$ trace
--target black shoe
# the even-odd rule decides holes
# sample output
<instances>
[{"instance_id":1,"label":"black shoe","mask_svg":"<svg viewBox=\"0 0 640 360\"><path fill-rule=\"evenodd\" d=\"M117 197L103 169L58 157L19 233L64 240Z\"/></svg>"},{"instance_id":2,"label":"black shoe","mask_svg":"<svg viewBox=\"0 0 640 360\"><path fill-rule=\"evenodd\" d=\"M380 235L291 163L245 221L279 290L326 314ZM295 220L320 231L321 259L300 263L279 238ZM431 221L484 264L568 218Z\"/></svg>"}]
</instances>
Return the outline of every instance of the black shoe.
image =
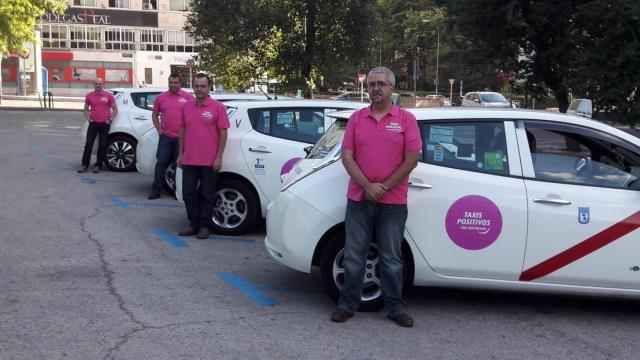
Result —
<instances>
[{"instance_id":1,"label":"black shoe","mask_svg":"<svg viewBox=\"0 0 640 360\"><path fill-rule=\"evenodd\" d=\"M188 228L179 232L178 235L181 236L193 236L197 234L198 234L198 230L191 227Z\"/></svg>"},{"instance_id":2,"label":"black shoe","mask_svg":"<svg viewBox=\"0 0 640 360\"><path fill-rule=\"evenodd\" d=\"M388 316L390 320L394 321L394 322L400 326L405 327L413 327L414 323L413 319L405 312L392 317L393 316Z\"/></svg>"},{"instance_id":3,"label":"black shoe","mask_svg":"<svg viewBox=\"0 0 640 360\"><path fill-rule=\"evenodd\" d=\"M84 173L88 171L88 167L86 166L81 166L77 171L77 173Z\"/></svg>"},{"instance_id":4,"label":"black shoe","mask_svg":"<svg viewBox=\"0 0 640 360\"><path fill-rule=\"evenodd\" d=\"M339 307L332 313L331 317L331 321L336 322L345 322L354 315L352 313L345 309Z\"/></svg>"},{"instance_id":5,"label":"black shoe","mask_svg":"<svg viewBox=\"0 0 640 360\"><path fill-rule=\"evenodd\" d=\"M161 197L161 194L156 192L152 192L148 197L149 200L152 200L157 199Z\"/></svg>"},{"instance_id":6,"label":"black shoe","mask_svg":"<svg viewBox=\"0 0 640 360\"><path fill-rule=\"evenodd\" d=\"M99 166L94 166L93 171L93 173L99 173L101 171L101 167Z\"/></svg>"},{"instance_id":7,"label":"black shoe","mask_svg":"<svg viewBox=\"0 0 640 360\"><path fill-rule=\"evenodd\" d=\"M197 238L200 239L208 239L210 235L210 232L208 228L204 227L201 227L197 235Z\"/></svg>"}]
</instances>

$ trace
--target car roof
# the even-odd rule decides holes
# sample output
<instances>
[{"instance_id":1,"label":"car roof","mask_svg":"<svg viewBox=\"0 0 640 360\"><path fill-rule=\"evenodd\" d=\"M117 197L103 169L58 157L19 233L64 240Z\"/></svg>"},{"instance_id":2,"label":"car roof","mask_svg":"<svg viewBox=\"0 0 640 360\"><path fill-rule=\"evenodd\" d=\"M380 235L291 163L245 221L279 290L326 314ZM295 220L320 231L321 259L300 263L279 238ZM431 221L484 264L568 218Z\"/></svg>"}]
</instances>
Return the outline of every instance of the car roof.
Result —
<instances>
[{"instance_id":1,"label":"car roof","mask_svg":"<svg viewBox=\"0 0 640 360\"><path fill-rule=\"evenodd\" d=\"M309 99L286 99L284 100L277 100L255 101L248 102L240 101L230 101L225 103L225 106L239 108L253 108L276 107L294 107L298 106L311 107L317 106L318 107L336 107L352 109L357 109L369 106L369 103L349 101L345 101L330 99L323 99L319 100Z\"/></svg>"},{"instance_id":2,"label":"car roof","mask_svg":"<svg viewBox=\"0 0 640 360\"><path fill-rule=\"evenodd\" d=\"M580 126L585 126L607 132L634 144L640 147L640 139L616 128L600 122L586 118L562 113L539 110L504 108L458 108L443 107L439 108L415 108L405 109L412 113L418 121L441 120L448 120L473 119L479 121L489 121L498 119L509 120L551 121ZM344 110L330 113L326 115L338 119L348 119L354 112L354 110Z\"/></svg>"}]
</instances>

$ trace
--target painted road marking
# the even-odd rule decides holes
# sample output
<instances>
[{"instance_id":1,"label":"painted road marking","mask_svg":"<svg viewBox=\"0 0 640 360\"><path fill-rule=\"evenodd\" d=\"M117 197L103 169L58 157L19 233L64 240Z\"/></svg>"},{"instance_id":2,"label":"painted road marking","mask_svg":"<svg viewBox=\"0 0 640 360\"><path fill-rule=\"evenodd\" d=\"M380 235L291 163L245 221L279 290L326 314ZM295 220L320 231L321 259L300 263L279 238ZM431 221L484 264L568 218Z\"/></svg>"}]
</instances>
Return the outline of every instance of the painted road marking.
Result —
<instances>
[{"instance_id":1,"label":"painted road marking","mask_svg":"<svg viewBox=\"0 0 640 360\"><path fill-rule=\"evenodd\" d=\"M117 197L111 196L109 199L113 205L123 210L127 210L130 208L130 204L124 201Z\"/></svg>"},{"instance_id":2,"label":"painted road marking","mask_svg":"<svg viewBox=\"0 0 640 360\"><path fill-rule=\"evenodd\" d=\"M278 305L278 302L264 293L255 285L248 282L237 275L233 273L219 273L218 277L228 284L232 286L237 289L245 295L251 299L264 306L271 307Z\"/></svg>"},{"instance_id":3,"label":"painted road marking","mask_svg":"<svg viewBox=\"0 0 640 360\"><path fill-rule=\"evenodd\" d=\"M548 259L528 269L521 274L519 281L531 281L543 277L564 267L584 257L617 240L640 227L640 210L630 216L595 235Z\"/></svg>"},{"instance_id":4,"label":"painted road marking","mask_svg":"<svg viewBox=\"0 0 640 360\"><path fill-rule=\"evenodd\" d=\"M298 292L312 292L310 293L324 292L324 289L320 288L295 288L283 286L261 285L255 285L256 288L261 289L272 290L277 291Z\"/></svg>"},{"instance_id":5,"label":"painted road marking","mask_svg":"<svg viewBox=\"0 0 640 360\"><path fill-rule=\"evenodd\" d=\"M164 229L155 227L151 230L157 237L168 242L175 247L180 248L186 248L190 247L189 244L180 239L178 236Z\"/></svg>"}]
</instances>

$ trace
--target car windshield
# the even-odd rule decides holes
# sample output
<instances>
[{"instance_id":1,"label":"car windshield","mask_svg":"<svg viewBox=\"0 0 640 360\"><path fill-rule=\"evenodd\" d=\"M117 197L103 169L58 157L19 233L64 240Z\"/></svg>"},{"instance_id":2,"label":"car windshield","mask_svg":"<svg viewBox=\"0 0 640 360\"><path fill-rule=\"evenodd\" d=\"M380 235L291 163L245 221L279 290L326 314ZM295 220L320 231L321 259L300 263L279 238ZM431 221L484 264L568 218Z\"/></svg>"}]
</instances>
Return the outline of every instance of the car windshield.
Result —
<instances>
[{"instance_id":1,"label":"car windshield","mask_svg":"<svg viewBox=\"0 0 640 360\"><path fill-rule=\"evenodd\" d=\"M481 94L482 101L485 102L505 102L507 101L505 97L500 94L496 93L490 93L488 94Z\"/></svg>"},{"instance_id":2,"label":"car windshield","mask_svg":"<svg viewBox=\"0 0 640 360\"><path fill-rule=\"evenodd\" d=\"M307 159L323 159L333 152L337 147L341 146L344 134L347 124L347 119L337 119L335 123L330 127L314 146L307 157Z\"/></svg>"}]
</instances>

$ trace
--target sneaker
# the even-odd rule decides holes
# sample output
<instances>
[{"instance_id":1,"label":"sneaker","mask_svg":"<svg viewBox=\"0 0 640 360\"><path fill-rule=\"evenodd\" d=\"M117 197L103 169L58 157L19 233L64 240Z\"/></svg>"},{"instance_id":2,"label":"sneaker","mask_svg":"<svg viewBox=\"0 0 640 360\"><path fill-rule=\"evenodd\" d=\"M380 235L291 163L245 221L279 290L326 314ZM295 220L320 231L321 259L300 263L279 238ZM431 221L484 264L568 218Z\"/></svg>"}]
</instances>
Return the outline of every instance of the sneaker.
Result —
<instances>
[{"instance_id":1,"label":"sneaker","mask_svg":"<svg viewBox=\"0 0 640 360\"><path fill-rule=\"evenodd\" d=\"M93 173L99 173L101 171L101 167L99 166L94 166L93 171Z\"/></svg>"},{"instance_id":2,"label":"sneaker","mask_svg":"<svg viewBox=\"0 0 640 360\"><path fill-rule=\"evenodd\" d=\"M77 171L77 173L84 173L88 171L88 167L86 166L81 166Z\"/></svg>"},{"instance_id":3,"label":"sneaker","mask_svg":"<svg viewBox=\"0 0 640 360\"><path fill-rule=\"evenodd\" d=\"M157 199L161 197L161 194L156 192L152 192L148 197L149 200L152 200Z\"/></svg>"},{"instance_id":4,"label":"sneaker","mask_svg":"<svg viewBox=\"0 0 640 360\"><path fill-rule=\"evenodd\" d=\"M347 310L339 307L332 313L331 317L331 321L336 322L346 322L349 318L353 316L353 313L352 313Z\"/></svg>"},{"instance_id":5,"label":"sneaker","mask_svg":"<svg viewBox=\"0 0 640 360\"><path fill-rule=\"evenodd\" d=\"M191 227L188 228L179 232L178 235L181 236L193 236L197 234L198 234L198 230Z\"/></svg>"},{"instance_id":6,"label":"sneaker","mask_svg":"<svg viewBox=\"0 0 640 360\"><path fill-rule=\"evenodd\" d=\"M208 228L204 227L201 227L197 235L197 238L200 239L208 239L210 235L210 232Z\"/></svg>"},{"instance_id":7,"label":"sneaker","mask_svg":"<svg viewBox=\"0 0 640 360\"><path fill-rule=\"evenodd\" d=\"M413 319L405 312L406 313L401 313L393 317L389 315L389 319L393 321L400 326L405 327L413 327L414 323Z\"/></svg>"}]
</instances>

